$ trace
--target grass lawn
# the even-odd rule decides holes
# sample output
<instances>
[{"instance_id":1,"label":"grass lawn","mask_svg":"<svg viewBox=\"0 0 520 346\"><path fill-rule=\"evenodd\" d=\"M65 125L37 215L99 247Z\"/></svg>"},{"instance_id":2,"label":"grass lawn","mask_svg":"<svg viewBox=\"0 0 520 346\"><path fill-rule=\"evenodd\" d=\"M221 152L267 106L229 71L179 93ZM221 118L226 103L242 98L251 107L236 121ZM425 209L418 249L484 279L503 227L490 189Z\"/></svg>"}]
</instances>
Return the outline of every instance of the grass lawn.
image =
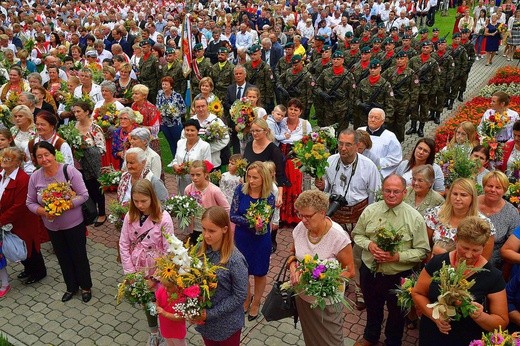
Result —
<instances>
[{"instance_id":1,"label":"grass lawn","mask_svg":"<svg viewBox=\"0 0 520 346\"><path fill-rule=\"evenodd\" d=\"M455 21L456 12L456 8L449 8L449 15L445 17L441 16L441 12L439 10L436 14L435 19L435 23L434 27L439 28L440 32L439 36L442 37L448 34L446 38L448 44L451 44L452 38L452 34ZM431 28L429 28L430 32L430 38L431 36Z\"/></svg>"}]
</instances>

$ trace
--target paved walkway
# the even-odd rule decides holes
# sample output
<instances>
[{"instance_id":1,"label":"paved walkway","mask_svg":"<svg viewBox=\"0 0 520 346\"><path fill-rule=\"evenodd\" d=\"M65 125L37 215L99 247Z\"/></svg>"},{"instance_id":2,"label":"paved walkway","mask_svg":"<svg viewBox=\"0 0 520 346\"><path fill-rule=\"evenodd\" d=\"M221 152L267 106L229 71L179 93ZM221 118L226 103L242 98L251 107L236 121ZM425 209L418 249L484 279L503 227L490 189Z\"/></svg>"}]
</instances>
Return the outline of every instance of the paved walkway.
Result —
<instances>
[{"instance_id":1,"label":"paved walkway","mask_svg":"<svg viewBox=\"0 0 520 346\"><path fill-rule=\"evenodd\" d=\"M15 277L23 269L20 264L9 265L8 270L11 278L12 291L0 301L0 332L6 335L16 345L145 345L148 336L146 320L143 311L126 303L115 306L115 297L117 284L122 278L121 266L116 261L116 246L119 236L111 224L107 223L101 227L89 229L88 249L93 279L93 299L85 305L78 296L65 304L60 301L65 288L55 255L51 253L50 243L44 244L42 250L48 270L48 276L38 284L26 287ZM300 326L294 327L290 320L268 323L261 317L253 322L247 322L242 334L242 345L253 346L304 345ZM476 62L469 79L468 91L465 95L467 99L473 97L494 72L496 68L506 64L505 58L499 56L493 66L486 67L483 60ZM362 335L366 318L366 312L346 311L346 320L344 326L344 334L347 338L345 345L351 345ZM268 276L269 286L280 267L280 263L287 257L291 238L291 230L282 230L279 235L279 250L272 258L272 268ZM189 345L202 345L202 338L189 326L188 335ZM413 135L403 143L403 152L408 156L418 139ZM418 331L407 331L403 345L413 345L417 343ZM436 125L431 122L426 125L426 134L433 136ZM166 180L169 191L174 191L173 179L170 175ZM446 111L442 115L443 120L451 113ZM353 292L351 287L348 294L353 300ZM112 193L108 198L114 198ZM182 238L186 235L178 235Z\"/></svg>"}]
</instances>

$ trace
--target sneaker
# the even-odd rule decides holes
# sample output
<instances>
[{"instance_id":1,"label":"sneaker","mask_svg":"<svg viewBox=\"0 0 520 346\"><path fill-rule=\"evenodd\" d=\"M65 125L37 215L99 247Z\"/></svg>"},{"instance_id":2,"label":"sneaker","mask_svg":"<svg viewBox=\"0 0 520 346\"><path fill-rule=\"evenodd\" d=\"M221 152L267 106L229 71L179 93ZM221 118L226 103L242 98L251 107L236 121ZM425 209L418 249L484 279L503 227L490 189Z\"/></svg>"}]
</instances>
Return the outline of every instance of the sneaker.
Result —
<instances>
[{"instance_id":1,"label":"sneaker","mask_svg":"<svg viewBox=\"0 0 520 346\"><path fill-rule=\"evenodd\" d=\"M159 346L159 337L157 333L151 333L148 340L147 345L148 346Z\"/></svg>"},{"instance_id":2,"label":"sneaker","mask_svg":"<svg viewBox=\"0 0 520 346\"><path fill-rule=\"evenodd\" d=\"M359 288L358 287L355 291L355 301L356 309L359 311L361 311L365 309L366 307L363 294Z\"/></svg>"},{"instance_id":3,"label":"sneaker","mask_svg":"<svg viewBox=\"0 0 520 346\"><path fill-rule=\"evenodd\" d=\"M0 289L0 298L4 297L10 290L11 288L11 286L9 285L5 287Z\"/></svg>"},{"instance_id":4,"label":"sneaker","mask_svg":"<svg viewBox=\"0 0 520 346\"><path fill-rule=\"evenodd\" d=\"M167 167L172 168L174 164L174 161L170 162L167 166Z\"/></svg>"}]
</instances>

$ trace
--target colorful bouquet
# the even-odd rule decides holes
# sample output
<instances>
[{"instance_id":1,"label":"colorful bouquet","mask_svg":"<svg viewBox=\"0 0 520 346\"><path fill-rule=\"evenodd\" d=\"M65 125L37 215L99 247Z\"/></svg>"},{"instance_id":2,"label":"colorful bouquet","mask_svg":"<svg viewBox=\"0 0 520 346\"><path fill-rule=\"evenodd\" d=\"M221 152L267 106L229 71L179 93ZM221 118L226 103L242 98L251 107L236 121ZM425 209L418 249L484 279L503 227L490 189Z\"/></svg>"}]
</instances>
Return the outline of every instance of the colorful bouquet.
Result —
<instances>
[{"instance_id":1,"label":"colorful bouquet","mask_svg":"<svg viewBox=\"0 0 520 346\"><path fill-rule=\"evenodd\" d=\"M252 122L255 120L256 116L254 109L250 102L247 98L243 98L234 102L230 109L231 118L236 125L236 129L238 133L238 137L241 141L244 137L245 130L248 130Z\"/></svg>"},{"instance_id":2,"label":"colorful bouquet","mask_svg":"<svg viewBox=\"0 0 520 346\"><path fill-rule=\"evenodd\" d=\"M145 274L141 272L137 272L135 273L127 274L122 282L118 284L118 289L116 297L116 303L120 304L124 299L133 306L138 305L142 306L152 315L156 315L155 294L150 289Z\"/></svg>"},{"instance_id":3,"label":"colorful bouquet","mask_svg":"<svg viewBox=\"0 0 520 346\"><path fill-rule=\"evenodd\" d=\"M186 162L181 163L177 169L173 169L173 174L181 176L189 174L190 170L191 163L190 161L186 161Z\"/></svg>"},{"instance_id":4,"label":"colorful bouquet","mask_svg":"<svg viewBox=\"0 0 520 346\"><path fill-rule=\"evenodd\" d=\"M319 132L311 132L310 134L306 135L299 141L295 142L292 150L296 157L292 159L296 167L299 167L302 172L305 172L315 178L320 178L324 176L326 171L326 167L328 167L328 163L327 158L331 155L327 147L325 138L320 136Z\"/></svg>"},{"instance_id":5,"label":"colorful bouquet","mask_svg":"<svg viewBox=\"0 0 520 346\"><path fill-rule=\"evenodd\" d=\"M414 305L414 303L412 299L411 292L417 282L418 278L418 273L414 272L410 277L401 278L401 283L397 289L393 290L397 296L397 305L401 307L402 311L404 311L407 316Z\"/></svg>"},{"instance_id":6,"label":"colorful bouquet","mask_svg":"<svg viewBox=\"0 0 520 346\"><path fill-rule=\"evenodd\" d=\"M122 171L116 170L112 167L110 167L102 173L98 179L98 183L99 182L101 186L100 187L104 192L109 191L115 191L119 185L122 174Z\"/></svg>"},{"instance_id":7,"label":"colorful bouquet","mask_svg":"<svg viewBox=\"0 0 520 346\"><path fill-rule=\"evenodd\" d=\"M5 105L0 105L0 120L3 125L8 129L10 129L13 125L11 118L11 112L9 108Z\"/></svg>"},{"instance_id":8,"label":"colorful bouquet","mask_svg":"<svg viewBox=\"0 0 520 346\"><path fill-rule=\"evenodd\" d=\"M18 105L19 101L19 93L11 91L10 93L9 91L6 101L3 103L11 110Z\"/></svg>"},{"instance_id":9,"label":"colorful bouquet","mask_svg":"<svg viewBox=\"0 0 520 346\"><path fill-rule=\"evenodd\" d=\"M503 144L498 142L496 139L496 135L503 129L507 126L510 121L510 117L508 116L506 112L500 113L496 112L491 114L489 118L483 122L478 131L480 138L481 144L487 147L490 153L489 157L490 161L495 161L495 166L499 165L502 160Z\"/></svg>"},{"instance_id":10,"label":"colorful bouquet","mask_svg":"<svg viewBox=\"0 0 520 346\"><path fill-rule=\"evenodd\" d=\"M65 212L73 208L72 200L76 195L68 182L55 182L49 184L46 188L41 191L42 201L45 211L51 215L56 217L61 215Z\"/></svg>"},{"instance_id":11,"label":"colorful bouquet","mask_svg":"<svg viewBox=\"0 0 520 346\"><path fill-rule=\"evenodd\" d=\"M382 226L378 228L375 232L375 237L373 240L380 249L384 251L389 252L393 254L397 251L401 243L403 236L399 229L394 228L394 227L390 225L387 227ZM379 265L375 260L371 269L372 271L377 272ZM381 218L379 221L382 222Z\"/></svg>"},{"instance_id":12,"label":"colorful bouquet","mask_svg":"<svg viewBox=\"0 0 520 346\"><path fill-rule=\"evenodd\" d=\"M119 112L116 107L115 103L109 103L111 104L101 106L95 110L93 115L93 119L96 124L101 127L105 135L105 137L110 138L112 133L115 128L119 126Z\"/></svg>"},{"instance_id":13,"label":"colorful bouquet","mask_svg":"<svg viewBox=\"0 0 520 346\"><path fill-rule=\"evenodd\" d=\"M469 178L473 179L477 175L480 163L470 158L466 150L460 146L454 146L438 153L436 159L436 163L440 166L444 176L446 186L449 187L457 178Z\"/></svg>"},{"instance_id":14,"label":"colorful bouquet","mask_svg":"<svg viewBox=\"0 0 520 346\"><path fill-rule=\"evenodd\" d=\"M319 137L323 140L330 153L334 153L337 149L337 143L336 130L337 124L333 125L319 128L316 132L317 132Z\"/></svg>"},{"instance_id":15,"label":"colorful bouquet","mask_svg":"<svg viewBox=\"0 0 520 346\"><path fill-rule=\"evenodd\" d=\"M101 65L100 65L96 63L92 63L85 66L87 68L92 72L92 80L94 83L99 85L100 84L104 81L104 77Z\"/></svg>"},{"instance_id":16,"label":"colorful bouquet","mask_svg":"<svg viewBox=\"0 0 520 346\"><path fill-rule=\"evenodd\" d=\"M209 124L209 126L204 129L204 134L201 135L201 139L209 143L210 143L223 139L228 133L228 128L225 126L220 125L217 121L214 121Z\"/></svg>"},{"instance_id":17,"label":"colorful bouquet","mask_svg":"<svg viewBox=\"0 0 520 346\"><path fill-rule=\"evenodd\" d=\"M114 226L118 232L121 232L122 226L123 226L124 218L127 213L129 209L128 203L125 203L121 204L116 201L112 201L108 206L109 215L108 218L109 223L114 224Z\"/></svg>"},{"instance_id":18,"label":"colorful bouquet","mask_svg":"<svg viewBox=\"0 0 520 346\"><path fill-rule=\"evenodd\" d=\"M167 254L157 259L156 262L157 268L156 275L160 277L162 281L166 281L175 285L176 289L170 298L176 302L173 306L176 316L180 318L191 319L197 318L205 308L211 307L211 303L210 299L218 285L216 271L225 268L215 265L209 262L205 256L199 257L197 255L200 243L188 248L188 242L184 247L180 240L165 233L169 246Z\"/></svg>"},{"instance_id":19,"label":"colorful bouquet","mask_svg":"<svg viewBox=\"0 0 520 346\"><path fill-rule=\"evenodd\" d=\"M58 133L70 146L73 152L74 158L79 161L85 155L83 150L87 145L85 138L79 131L75 126L76 122L71 120L67 125L61 125L59 128Z\"/></svg>"},{"instance_id":20,"label":"colorful bouquet","mask_svg":"<svg viewBox=\"0 0 520 346\"><path fill-rule=\"evenodd\" d=\"M298 269L301 273L300 281L295 287L299 294L303 294L315 298L315 301L311 304L311 308L319 307L323 311L329 301L333 304L340 303L347 307L350 307L344 297L344 289L345 285L348 281L345 277L341 276L343 270L337 259L327 260L322 260L318 259L318 255L313 256L306 254L302 261L298 261Z\"/></svg>"},{"instance_id":21,"label":"colorful bouquet","mask_svg":"<svg viewBox=\"0 0 520 346\"><path fill-rule=\"evenodd\" d=\"M444 263L441 269L434 274L432 281L439 282L440 293L435 303L427 304L427 307L433 309L432 316L435 319L443 318L445 320L453 320L457 321L462 318L467 317L475 311L476 306L472 304L473 296L468 290L475 284L475 279L468 281L466 277L468 273L472 273L486 269L470 267L469 268L464 260L455 267L448 264Z\"/></svg>"},{"instance_id":22,"label":"colorful bouquet","mask_svg":"<svg viewBox=\"0 0 520 346\"><path fill-rule=\"evenodd\" d=\"M81 97L75 97L71 94L66 93L64 100L65 110L66 111L71 111L74 104L79 101L88 103L92 109L94 108L95 104L88 94L84 94L83 93Z\"/></svg>"},{"instance_id":23,"label":"colorful bouquet","mask_svg":"<svg viewBox=\"0 0 520 346\"><path fill-rule=\"evenodd\" d=\"M246 173L247 168L249 164L247 160L248 159L242 158L235 161L235 165L237 169L236 171L236 175L242 178L244 178Z\"/></svg>"},{"instance_id":24,"label":"colorful bouquet","mask_svg":"<svg viewBox=\"0 0 520 346\"><path fill-rule=\"evenodd\" d=\"M470 342L469 346L516 346L520 345L520 336L518 332L511 334L506 330L503 332L500 325L498 330L495 329L493 332L486 333L482 333L482 338L478 340L474 340Z\"/></svg>"},{"instance_id":25,"label":"colorful bouquet","mask_svg":"<svg viewBox=\"0 0 520 346\"><path fill-rule=\"evenodd\" d=\"M513 184L520 180L520 160L516 159L512 162L510 169L509 168L506 172L508 176L509 180L509 182Z\"/></svg>"},{"instance_id":26,"label":"colorful bouquet","mask_svg":"<svg viewBox=\"0 0 520 346\"><path fill-rule=\"evenodd\" d=\"M519 205L520 207L520 181L516 181L518 182L512 183L510 184L505 194L505 197L507 201L508 201L518 208Z\"/></svg>"},{"instance_id":27,"label":"colorful bouquet","mask_svg":"<svg viewBox=\"0 0 520 346\"><path fill-rule=\"evenodd\" d=\"M176 118L180 116L180 111L178 107L176 105L172 104L163 104L159 107L159 111L160 111L162 116L164 117L171 118Z\"/></svg>"},{"instance_id":28,"label":"colorful bouquet","mask_svg":"<svg viewBox=\"0 0 520 346\"><path fill-rule=\"evenodd\" d=\"M216 97L208 104L208 111L211 113L216 115L217 117L222 118L223 116L223 106L220 100Z\"/></svg>"},{"instance_id":29,"label":"colorful bouquet","mask_svg":"<svg viewBox=\"0 0 520 346\"><path fill-rule=\"evenodd\" d=\"M256 235L262 235L267 233L271 217L274 211L274 209L269 205L265 199L259 199L257 202L251 203L248 209L247 209L245 217L249 224L249 228L254 228L256 231Z\"/></svg>"},{"instance_id":30,"label":"colorful bouquet","mask_svg":"<svg viewBox=\"0 0 520 346\"><path fill-rule=\"evenodd\" d=\"M222 174L220 170L217 170L210 173L209 174L209 178L210 182L217 186L221 185L220 184L220 181L222 177Z\"/></svg>"},{"instance_id":31,"label":"colorful bouquet","mask_svg":"<svg viewBox=\"0 0 520 346\"><path fill-rule=\"evenodd\" d=\"M502 23L501 22L498 26L497 30L502 34L503 33L507 32L508 28L506 24Z\"/></svg>"},{"instance_id":32,"label":"colorful bouquet","mask_svg":"<svg viewBox=\"0 0 520 346\"><path fill-rule=\"evenodd\" d=\"M171 218L177 218L179 222L179 227L186 228L191 222L195 217L200 217L203 211L203 207L199 203L195 197L189 196L180 196L176 195L178 196L173 196L166 200L163 205L164 209L173 217Z\"/></svg>"}]
</instances>

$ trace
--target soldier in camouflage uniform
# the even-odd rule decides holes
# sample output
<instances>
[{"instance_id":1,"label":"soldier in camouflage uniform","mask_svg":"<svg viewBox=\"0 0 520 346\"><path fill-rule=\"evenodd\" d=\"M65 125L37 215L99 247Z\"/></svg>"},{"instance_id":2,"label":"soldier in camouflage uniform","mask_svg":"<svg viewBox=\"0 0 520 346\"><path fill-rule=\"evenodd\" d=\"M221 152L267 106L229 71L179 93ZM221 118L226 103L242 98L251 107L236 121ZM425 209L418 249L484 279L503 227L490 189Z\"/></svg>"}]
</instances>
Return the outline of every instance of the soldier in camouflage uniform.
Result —
<instances>
[{"instance_id":1,"label":"soldier in camouflage uniform","mask_svg":"<svg viewBox=\"0 0 520 346\"><path fill-rule=\"evenodd\" d=\"M393 41L395 45L394 50L402 45L401 39L399 35L399 31L397 27L392 27L390 31L390 35L389 38Z\"/></svg>"},{"instance_id":2,"label":"soldier in camouflage uniform","mask_svg":"<svg viewBox=\"0 0 520 346\"><path fill-rule=\"evenodd\" d=\"M385 71L394 65L395 65L395 60L396 54L395 49L395 45L392 39L388 38L386 38L384 44L384 50L376 56L374 57L381 61L382 69L383 73Z\"/></svg>"},{"instance_id":3,"label":"soldier in camouflage uniform","mask_svg":"<svg viewBox=\"0 0 520 346\"><path fill-rule=\"evenodd\" d=\"M363 47L361 50L361 59L356 63L354 65L350 70L350 71L354 76L356 84L358 85L362 79L366 78L369 74L369 66L371 58L371 51L370 47Z\"/></svg>"},{"instance_id":4,"label":"soldier in camouflage uniform","mask_svg":"<svg viewBox=\"0 0 520 346\"><path fill-rule=\"evenodd\" d=\"M349 70L353 67L355 63L359 61L361 54L360 49L359 38L353 38L350 45L350 49L344 53L345 57L345 67Z\"/></svg>"},{"instance_id":5,"label":"soldier in camouflage uniform","mask_svg":"<svg viewBox=\"0 0 520 346\"><path fill-rule=\"evenodd\" d=\"M418 54L416 50L411 46L411 37L408 35L403 35L401 43L402 43L400 47L397 50L396 48L396 52L403 51L407 53L407 54L410 58L415 56Z\"/></svg>"},{"instance_id":6,"label":"soldier in camouflage uniform","mask_svg":"<svg viewBox=\"0 0 520 346\"><path fill-rule=\"evenodd\" d=\"M421 49L422 43L428 41L429 32L427 28L421 28L419 31L419 38L413 41L412 46L416 51L420 51Z\"/></svg>"},{"instance_id":7,"label":"soldier in camouflage uniform","mask_svg":"<svg viewBox=\"0 0 520 346\"><path fill-rule=\"evenodd\" d=\"M314 43L311 56L310 57L308 56L307 58L310 62L315 61L321 59L321 55L325 44L325 39L324 37L320 35L316 35L314 39Z\"/></svg>"},{"instance_id":8,"label":"soldier in camouflage uniform","mask_svg":"<svg viewBox=\"0 0 520 346\"><path fill-rule=\"evenodd\" d=\"M268 114L271 112L274 107L274 81L273 74L269 65L265 62L261 60L261 45L255 44L250 47L248 51L251 61L245 63L244 67L245 67L247 73L246 77L246 81L254 85L259 88L261 95L261 102Z\"/></svg>"},{"instance_id":9,"label":"soldier in camouflage uniform","mask_svg":"<svg viewBox=\"0 0 520 346\"><path fill-rule=\"evenodd\" d=\"M453 109L454 100L458 97L459 93L462 89L463 85L464 75L466 74L468 62L468 55L464 46L460 44L461 40L461 33L455 33L452 37L452 45L448 49L449 54L453 57L454 65L455 63L454 70L453 82L451 85L451 91L449 96L448 107L448 111Z\"/></svg>"},{"instance_id":10,"label":"soldier in camouflage uniform","mask_svg":"<svg viewBox=\"0 0 520 346\"><path fill-rule=\"evenodd\" d=\"M380 108L384 110L386 115L385 122L390 124L393 123L394 109L394 104L395 100L392 88L390 84L385 78L381 77L381 62L377 59L372 59L369 64L370 75L362 80L356 87L357 93L356 101L355 102L358 109L356 113L357 116L354 120L354 129L363 126L367 126L368 122L368 114L372 108Z\"/></svg>"},{"instance_id":11,"label":"soldier in camouflage uniform","mask_svg":"<svg viewBox=\"0 0 520 346\"><path fill-rule=\"evenodd\" d=\"M332 61L331 57L332 53L332 50L330 45L326 45L323 47L321 59L311 62L311 64L307 65L306 68L311 74L313 76L316 78L327 68L332 66Z\"/></svg>"},{"instance_id":12,"label":"soldier in camouflage uniform","mask_svg":"<svg viewBox=\"0 0 520 346\"><path fill-rule=\"evenodd\" d=\"M435 96L432 100L432 105L430 113L430 120L434 120L435 124L440 124L440 116L443 110L445 103L449 96L450 86L453 81L454 71L455 65L452 57L447 50L446 40L443 38L439 39L437 44L438 50L431 55L435 58L440 69L439 78L439 86Z\"/></svg>"},{"instance_id":13,"label":"soldier in camouflage uniform","mask_svg":"<svg viewBox=\"0 0 520 346\"><path fill-rule=\"evenodd\" d=\"M351 42L353 38L353 33L349 31L350 32L345 33L345 40L343 41L338 41L337 46L337 50L343 51L344 52L350 49L351 47Z\"/></svg>"},{"instance_id":14,"label":"soldier in camouflage uniform","mask_svg":"<svg viewBox=\"0 0 520 346\"><path fill-rule=\"evenodd\" d=\"M372 40L372 46L371 48L372 56L375 57L380 54L383 50L382 49L382 40L378 37L374 37Z\"/></svg>"},{"instance_id":15,"label":"soldier in camouflage uniform","mask_svg":"<svg viewBox=\"0 0 520 346\"><path fill-rule=\"evenodd\" d=\"M210 75L214 83L215 87L213 92L220 100L224 100L226 95L228 86L234 83L234 65L230 62L227 59L229 52L228 47L219 47L217 55L218 62L212 66L211 74Z\"/></svg>"},{"instance_id":16,"label":"soldier in camouflage uniform","mask_svg":"<svg viewBox=\"0 0 520 346\"><path fill-rule=\"evenodd\" d=\"M149 88L149 93L147 98L151 103L155 104L158 91L159 82L162 76L159 68L159 64L156 56L152 54L151 49L151 43L147 40L142 40L139 44L143 51L143 55L139 62L139 71L138 78L139 82Z\"/></svg>"},{"instance_id":17,"label":"soldier in camouflage uniform","mask_svg":"<svg viewBox=\"0 0 520 346\"><path fill-rule=\"evenodd\" d=\"M344 66L344 52L336 50L333 55L332 67L327 68L318 76L314 90L315 98L315 115L319 126L327 126L333 124L338 123L338 131L348 128L350 119L349 118L352 111L350 108L354 101L355 91L356 87L353 76Z\"/></svg>"},{"instance_id":18,"label":"soldier in camouflage uniform","mask_svg":"<svg viewBox=\"0 0 520 346\"><path fill-rule=\"evenodd\" d=\"M377 32L375 36L374 34L374 38L379 38L381 41L382 43L387 37L386 30L384 22L380 22L377 26Z\"/></svg>"},{"instance_id":19,"label":"soldier in camouflage uniform","mask_svg":"<svg viewBox=\"0 0 520 346\"><path fill-rule=\"evenodd\" d=\"M212 65L209 58L204 57L204 49L202 44L199 43L194 46L193 50L195 55L194 63L196 63L198 67L200 78L196 75L194 71L191 72L190 80L191 82L191 95L194 97L200 93L200 89L199 84L201 79L205 77L210 76Z\"/></svg>"},{"instance_id":20,"label":"soldier in camouflage uniform","mask_svg":"<svg viewBox=\"0 0 520 346\"><path fill-rule=\"evenodd\" d=\"M461 75L461 86L459 90L459 94L457 96L457 101L463 102L463 95L466 89L468 77L471 69L476 59L476 53L473 44L469 38L470 36L470 30L466 28L461 30L461 39L460 43L466 50L468 56L468 60L466 69Z\"/></svg>"},{"instance_id":21,"label":"soldier in camouflage uniform","mask_svg":"<svg viewBox=\"0 0 520 346\"><path fill-rule=\"evenodd\" d=\"M439 33L440 35L440 31L439 28L435 27L432 30L432 37L430 41L433 43L434 47L434 51L436 51L438 48L438 42L440 38Z\"/></svg>"},{"instance_id":22,"label":"soldier in camouflage uniform","mask_svg":"<svg viewBox=\"0 0 520 346\"><path fill-rule=\"evenodd\" d=\"M428 117L431 106L431 99L433 98L437 91L439 83L439 67L436 61L431 55L434 46L428 41L423 43L421 50L421 54L410 59L409 66L418 75L420 86L419 96L417 104L411 111L411 126L406 133L408 136L416 132L420 138L424 136L424 126L426 121L428 121ZM419 126L417 129L417 123L419 120Z\"/></svg>"},{"instance_id":23,"label":"soldier in camouflage uniform","mask_svg":"<svg viewBox=\"0 0 520 346\"><path fill-rule=\"evenodd\" d=\"M366 25L364 28L364 30L360 38L360 45L361 49L365 47L370 47L371 45L371 30L370 25Z\"/></svg>"},{"instance_id":24,"label":"soldier in camouflage uniform","mask_svg":"<svg viewBox=\"0 0 520 346\"><path fill-rule=\"evenodd\" d=\"M413 70L408 67L408 55L404 52L399 52L396 57L396 65L383 72L382 77L388 81L392 87L395 99L394 116L393 121L387 123L387 128L394 133L400 142L404 142L405 125L408 120L409 109L415 107L418 99L419 91L419 79Z\"/></svg>"},{"instance_id":25,"label":"soldier in camouflage uniform","mask_svg":"<svg viewBox=\"0 0 520 346\"><path fill-rule=\"evenodd\" d=\"M278 62L275 68L274 75L275 75L275 79L277 79L286 71L291 68L292 65L291 60L294 54L294 44L293 42L289 42L284 46L284 50L285 54Z\"/></svg>"},{"instance_id":26,"label":"soldier in camouflage uniform","mask_svg":"<svg viewBox=\"0 0 520 346\"><path fill-rule=\"evenodd\" d=\"M167 48L165 58L167 63L162 69L162 77L168 76L172 77L174 81L174 85L173 86L174 90L182 95L185 95L187 86L186 79L183 74L182 70L182 66L180 62L177 57L175 49L171 48Z\"/></svg>"},{"instance_id":27,"label":"soldier in camouflage uniform","mask_svg":"<svg viewBox=\"0 0 520 346\"><path fill-rule=\"evenodd\" d=\"M312 106L312 89L315 83L312 75L308 70L304 69L301 55L294 55L291 60L292 64L292 68L281 75L276 84L276 86L284 106L287 106L288 101L293 98L298 98L304 104L305 108L303 111L303 118L308 119L309 113Z\"/></svg>"}]
</instances>

